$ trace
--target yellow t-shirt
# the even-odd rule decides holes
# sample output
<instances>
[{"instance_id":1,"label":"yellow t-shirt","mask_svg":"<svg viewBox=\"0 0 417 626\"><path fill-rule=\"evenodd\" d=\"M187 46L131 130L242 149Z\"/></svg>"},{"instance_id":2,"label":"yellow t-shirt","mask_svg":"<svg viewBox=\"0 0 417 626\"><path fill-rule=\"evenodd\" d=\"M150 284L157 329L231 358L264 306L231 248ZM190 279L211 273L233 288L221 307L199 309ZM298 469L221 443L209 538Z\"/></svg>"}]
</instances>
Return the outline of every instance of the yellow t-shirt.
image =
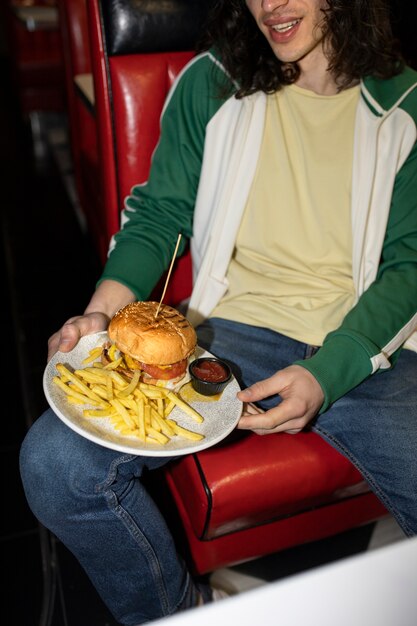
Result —
<instances>
[{"instance_id":1,"label":"yellow t-shirt","mask_svg":"<svg viewBox=\"0 0 417 626\"><path fill-rule=\"evenodd\" d=\"M227 274L229 289L211 315L274 329L294 339L315 345L321 345L326 334L338 326L354 302L352 271L351 214L350 210L354 123L359 94L358 85L333 96L320 96L308 90L291 85L268 97L265 127L259 162L237 238L235 250Z\"/></svg>"}]
</instances>

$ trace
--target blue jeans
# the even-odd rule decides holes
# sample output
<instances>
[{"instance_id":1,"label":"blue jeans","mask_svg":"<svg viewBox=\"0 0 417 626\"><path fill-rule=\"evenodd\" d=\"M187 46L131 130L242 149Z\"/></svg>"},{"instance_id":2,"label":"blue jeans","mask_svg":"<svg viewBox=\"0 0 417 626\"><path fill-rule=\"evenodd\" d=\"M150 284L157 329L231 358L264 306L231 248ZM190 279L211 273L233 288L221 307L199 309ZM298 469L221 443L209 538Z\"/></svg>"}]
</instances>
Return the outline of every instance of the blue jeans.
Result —
<instances>
[{"instance_id":1,"label":"blue jeans","mask_svg":"<svg viewBox=\"0 0 417 626\"><path fill-rule=\"evenodd\" d=\"M133 456L104 448L83 438L66 426L49 410L36 421L26 436L21 449L21 474L27 498L34 513L76 556L116 619L130 626L171 614L196 604L197 589L176 549L165 522L143 484L142 473L160 467L170 459ZM353 461L408 535L417 533L417 354L403 351L394 369L384 374L377 374L348 394L317 419L313 429ZM269 330L213 318L198 328L199 344L230 362L241 385L245 387L310 354L311 347ZM277 402L277 398L272 398L261 404L265 409Z\"/></svg>"}]
</instances>

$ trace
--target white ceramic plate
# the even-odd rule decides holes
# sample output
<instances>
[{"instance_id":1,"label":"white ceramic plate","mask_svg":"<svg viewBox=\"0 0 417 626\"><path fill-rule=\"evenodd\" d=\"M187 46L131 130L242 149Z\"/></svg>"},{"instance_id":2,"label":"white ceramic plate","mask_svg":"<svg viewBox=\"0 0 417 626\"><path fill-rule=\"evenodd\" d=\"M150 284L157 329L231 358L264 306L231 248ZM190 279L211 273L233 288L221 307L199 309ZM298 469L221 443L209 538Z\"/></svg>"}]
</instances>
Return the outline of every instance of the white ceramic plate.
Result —
<instances>
[{"instance_id":1,"label":"white ceramic plate","mask_svg":"<svg viewBox=\"0 0 417 626\"><path fill-rule=\"evenodd\" d=\"M235 397L240 387L234 378L227 386L218 400L207 399L192 393L189 402L205 419L200 425L176 406L170 416L181 426L204 435L204 439L197 442L178 436L174 437L165 445L144 443L134 437L122 435L113 428L108 418L84 418L82 406L68 404L65 393L53 382L53 377L58 374L55 364L63 363L71 369L86 367L81 363L91 349L104 343L108 339L106 331L83 337L72 352L68 353L57 352L49 362L44 372L43 381L44 392L50 406L65 424L84 437L96 443L112 449L131 454L150 456L176 456L191 453L208 448L224 439L236 426L242 411L242 403ZM196 349L196 357L213 355L200 348Z\"/></svg>"}]
</instances>

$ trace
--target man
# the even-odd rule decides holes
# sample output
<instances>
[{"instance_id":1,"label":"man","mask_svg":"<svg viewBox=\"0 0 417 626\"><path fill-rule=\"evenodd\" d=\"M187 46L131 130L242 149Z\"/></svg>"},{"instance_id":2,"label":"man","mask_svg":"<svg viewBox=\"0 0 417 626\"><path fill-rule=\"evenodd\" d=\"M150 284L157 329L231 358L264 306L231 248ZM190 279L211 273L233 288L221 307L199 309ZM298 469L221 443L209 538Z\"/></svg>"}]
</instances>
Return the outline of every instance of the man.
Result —
<instances>
[{"instance_id":1,"label":"man","mask_svg":"<svg viewBox=\"0 0 417 626\"><path fill-rule=\"evenodd\" d=\"M417 531L417 340L417 225L416 162L417 74L403 66L393 47L386 8L382 0L224 0L217 2L206 33L204 50L187 68L176 83L163 114L161 137L147 184L134 189L126 204L121 231L114 237L103 276L83 315L72 318L49 340L49 357L57 350L69 351L83 335L105 329L116 310L136 299L146 299L171 259L178 232L191 239L195 278L188 314L198 329L199 343L232 362L243 389L239 396L249 406L238 426L259 433L292 432L311 427L350 458L357 466L409 536ZM210 590L194 584L176 552L169 532L139 478L144 468L154 469L168 460L122 455L81 438L48 411L33 425L22 447L21 466L26 495L35 514L76 555L115 617L125 625L137 624L210 600Z\"/></svg>"}]
</instances>

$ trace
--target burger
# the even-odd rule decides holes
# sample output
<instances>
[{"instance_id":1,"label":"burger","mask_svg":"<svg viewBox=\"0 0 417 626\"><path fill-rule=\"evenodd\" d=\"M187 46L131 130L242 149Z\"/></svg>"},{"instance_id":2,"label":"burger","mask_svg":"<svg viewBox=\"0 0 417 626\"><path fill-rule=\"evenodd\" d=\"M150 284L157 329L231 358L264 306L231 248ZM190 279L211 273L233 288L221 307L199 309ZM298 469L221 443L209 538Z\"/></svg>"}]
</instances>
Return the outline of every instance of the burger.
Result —
<instances>
[{"instance_id":1,"label":"burger","mask_svg":"<svg viewBox=\"0 0 417 626\"><path fill-rule=\"evenodd\" d=\"M171 384L179 382L185 375L187 371L189 359L194 353L197 343L197 337L194 329L185 317L173 307L151 301L138 301L129 304L118 311L111 320L108 329L109 338L120 352L126 366L127 373L133 374L135 370L141 370L141 381L152 384Z\"/></svg>"}]
</instances>

